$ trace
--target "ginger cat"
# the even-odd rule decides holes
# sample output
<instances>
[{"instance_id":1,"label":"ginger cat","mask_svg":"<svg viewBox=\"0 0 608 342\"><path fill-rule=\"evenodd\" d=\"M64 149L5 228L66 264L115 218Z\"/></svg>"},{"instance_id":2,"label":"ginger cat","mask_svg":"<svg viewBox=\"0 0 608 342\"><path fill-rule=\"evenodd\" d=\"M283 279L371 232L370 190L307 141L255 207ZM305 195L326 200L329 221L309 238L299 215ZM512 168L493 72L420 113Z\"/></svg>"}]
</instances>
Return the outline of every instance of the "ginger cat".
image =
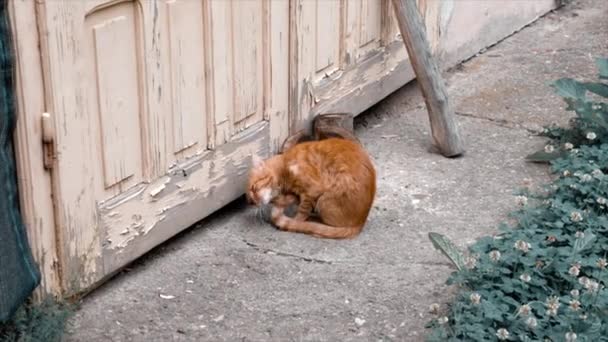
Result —
<instances>
[{"instance_id":1,"label":"ginger cat","mask_svg":"<svg viewBox=\"0 0 608 342\"><path fill-rule=\"evenodd\" d=\"M263 161L253 156L254 164L250 174L247 195L250 202L258 206L272 204L271 221L278 228L286 231L303 233L325 238L351 238L357 236L365 224L375 196L376 186L376 175L374 167L369 157L360 144L354 141L337 138L300 143L292 147L283 154L275 156ZM292 218L283 214L286 207L299 201L296 217ZM321 222L307 221L314 209Z\"/></svg>"}]
</instances>

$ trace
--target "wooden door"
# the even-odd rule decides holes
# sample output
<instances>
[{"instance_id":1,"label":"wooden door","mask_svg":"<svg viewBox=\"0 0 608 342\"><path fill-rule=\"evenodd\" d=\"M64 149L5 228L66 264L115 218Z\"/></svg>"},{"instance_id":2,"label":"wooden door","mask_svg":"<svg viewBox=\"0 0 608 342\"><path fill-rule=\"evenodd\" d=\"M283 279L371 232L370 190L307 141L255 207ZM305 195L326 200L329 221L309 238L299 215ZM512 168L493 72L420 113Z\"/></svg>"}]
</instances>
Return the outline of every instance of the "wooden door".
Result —
<instances>
[{"instance_id":1,"label":"wooden door","mask_svg":"<svg viewBox=\"0 0 608 342\"><path fill-rule=\"evenodd\" d=\"M237 0L232 1L164 0L120 1L113 0L39 1L37 13L44 69L46 108L51 116L55 131L53 144L55 155L52 173L57 233L63 286L70 294L89 287L163 241L241 195L243 191L251 154L266 156L273 152L287 135L288 61L288 24L289 4L283 1Z\"/></svg>"},{"instance_id":2,"label":"wooden door","mask_svg":"<svg viewBox=\"0 0 608 342\"><path fill-rule=\"evenodd\" d=\"M290 108L292 115L291 128L295 130L307 127L309 122L318 114L333 112L348 112L357 115L415 77L402 41L390 1L375 0L292 0L290 29L292 48L290 64L291 97ZM440 1L418 0L419 9L426 22L429 39L434 50L437 50L439 39L438 25Z\"/></svg>"}]
</instances>

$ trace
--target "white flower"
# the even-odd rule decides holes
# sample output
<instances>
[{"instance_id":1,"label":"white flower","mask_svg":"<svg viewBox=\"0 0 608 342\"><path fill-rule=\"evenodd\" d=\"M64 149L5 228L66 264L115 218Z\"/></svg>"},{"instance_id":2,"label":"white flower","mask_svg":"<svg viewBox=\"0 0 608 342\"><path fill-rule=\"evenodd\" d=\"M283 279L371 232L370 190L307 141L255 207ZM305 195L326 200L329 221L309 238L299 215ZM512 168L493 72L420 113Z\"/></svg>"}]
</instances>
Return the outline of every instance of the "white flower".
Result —
<instances>
[{"instance_id":1,"label":"white flower","mask_svg":"<svg viewBox=\"0 0 608 342\"><path fill-rule=\"evenodd\" d=\"M599 284L597 281L593 280L589 280L589 281L585 286L585 288L591 292L596 292L599 288Z\"/></svg>"},{"instance_id":2,"label":"white flower","mask_svg":"<svg viewBox=\"0 0 608 342\"><path fill-rule=\"evenodd\" d=\"M522 207L526 205L528 201L528 198L525 196L516 196L515 200L517 205L522 206Z\"/></svg>"},{"instance_id":3,"label":"white flower","mask_svg":"<svg viewBox=\"0 0 608 342\"><path fill-rule=\"evenodd\" d=\"M584 276L583 276L579 278L578 281L580 284L586 287L590 280L590 279Z\"/></svg>"},{"instance_id":4,"label":"white flower","mask_svg":"<svg viewBox=\"0 0 608 342\"><path fill-rule=\"evenodd\" d=\"M557 315L558 310L560 306L559 297L555 296L552 296L547 298L546 302L547 310L547 314L553 316Z\"/></svg>"},{"instance_id":5,"label":"white flower","mask_svg":"<svg viewBox=\"0 0 608 342\"><path fill-rule=\"evenodd\" d=\"M568 342L572 342L577 340L577 336L576 333L572 332L569 332L565 334L566 341Z\"/></svg>"},{"instance_id":6,"label":"white flower","mask_svg":"<svg viewBox=\"0 0 608 342\"><path fill-rule=\"evenodd\" d=\"M438 320L438 323L442 325L448 322L448 317L442 316L444 317L440 317Z\"/></svg>"},{"instance_id":7,"label":"white flower","mask_svg":"<svg viewBox=\"0 0 608 342\"><path fill-rule=\"evenodd\" d=\"M564 145L564 149L566 150L570 150L574 148L572 147L574 147L572 143L568 142L567 141Z\"/></svg>"},{"instance_id":8,"label":"white flower","mask_svg":"<svg viewBox=\"0 0 608 342\"><path fill-rule=\"evenodd\" d=\"M526 321L527 326L532 329L536 327L537 326L537 322L536 318L532 317L529 317Z\"/></svg>"},{"instance_id":9,"label":"white flower","mask_svg":"<svg viewBox=\"0 0 608 342\"><path fill-rule=\"evenodd\" d=\"M580 178L583 174L581 171L578 171L574 172L573 176Z\"/></svg>"},{"instance_id":10,"label":"white flower","mask_svg":"<svg viewBox=\"0 0 608 342\"><path fill-rule=\"evenodd\" d=\"M492 261L496 262L500 260L501 256L501 255L500 251L496 250L492 250L494 251L489 252L489 257Z\"/></svg>"},{"instance_id":11,"label":"white flower","mask_svg":"<svg viewBox=\"0 0 608 342\"><path fill-rule=\"evenodd\" d=\"M576 184L571 184L568 186L572 189L577 189L578 188Z\"/></svg>"},{"instance_id":12,"label":"white flower","mask_svg":"<svg viewBox=\"0 0 608 342\"><path fill-rule=\"evenodd\" d=\"M551 145L546 145L544 149L544 150L546 153L550 153L554 152L554 147Z\"/></svg>"},{"instance_id":13,"label":"white flower","mask_svg":"<svg viewBox=\"0 0 608 342\"><path fill-rule=\"evenodd\" d=\"M592 110L600 110L602 108L600 104L594 104L591 106Z\"/></svg>"},{"instance_id":14,"label":"white flower","mask_svg":"<svg viewBox=\"0 0 608 342\"><path fill-rule=\"evenodd\" d=\"M526 316L530 314L531 310L531 307L528 305L530 304L525 304L521 306L520 306L518 310L518 315Z\"/></svg>"},{"instance_id":15,"label":"white flower","mask_svg":"<svg viewBox=\"0 0 608 342\"><path fill-rule=\"evenodd\" d=\"M517 240L514 245L514 249L515 248L524 252L524 253L528 252L531 247L531 244L525 241L521 240Z\"/></svg>"},{"instance_id":16,"label":"white flower","mask_svg":"<svg viewBox=\"0 0 608 342\"><path fill-rule=\"evenodd\" d=\"M601 178L601 177L603 174L603 172L599 169L594 169L591 173L593 177L597 178Z\"/></svg>"},{"instance_id":17,"label":"white flower","mask_svg":"<svg viewBox=\"0 0 608 342\"><path fill-rule=\"evenodd\" d=\"M528 282L531 280L531 276L527 273L524 273L520 275L520 280L522 280L522 281L527 283Z\"/></svg>"},{"instance_id":18,"label":"white flower","mask_svg":"<svg viewBox=\"0 0 608 342\"><path fill-rule=\"evenodd\" d=\"M580 231L578 231L575 233L575 237L578 238L583 238L585 236L584 232Z\"/></svg>"},{"instance_id":19,"label":"white flower","mask_svg":"<svg viewBox=\"0 0 608 342\"><path fill-rule=\"evenodd\" d=\"M580 268L576 265L572 265L574 266L571 266L568 272L570 275L575 276L575 277L579 275L580 271Z\"/></svg>"},{"instance_id":20,"label":"white flower","mask_svg":"<svg viewBox=\"0 0 608 342\"><path fill-rule=\"evenodd\" d=\"M592 180L593 179L591 175L587 174L583 174L580 178L582 182L588 182Z\"/></svg>"},{"instance_id":21,"label":"white flower","mask_svg":"<svg viewBox=\"0 0 608 342\"><path fill-rule=\"evenodd\" d=\"M603 205L607 203L607 202L606 198L602 197L598 197L596 200L597 203Z\"/></svg>"},{"instance_id":22,"label":"white flower","mask_svg":"<svg viewBox=\"0 0 608 342\"><path fill-rule=\"evenodd\" d=\"M571 296L574 297L578 297L580 293L578 289L574 289L570 291Z\"/></svg>"},{"instance_id":23,"label":"white flower","mask_svg":"<svg viewBox=\"0 0 608 342\"><path fill-rule=\"evenodd\" d=\"M436 303L434 303L429 306L429 312L433 314L438 314L440 309L440 304Z\"/></svg>"},{"instance_id":24,"label":"white flower","mask_svg":"<svg viewBox=\"0 0 608 342\"><path fill-rule=\"evenodd\" d=\"M580 212L575 212L577 211L570 213L570 217L571 221L575 222L579 222L583 220L583 218Z\"/></svg>"},{"instance_id":25,"label":"white flower","mask_svg":"<svg viewBox=\"0 0 608 342\"><path fill-rule=\"evenodd\" d=\"M481 299L481 295L480 294L475 292L470 295L470 300L472 304L476 305L480 304Z\"/></svg>"},{"instance_id":26,"label":"white flower","mask_svg":"<svg viewBox=\"0 0 608 342\"><path fill-rule=\"evenodd\" d=\"M473 256L470 256L466 257L464 262L467 269L472 269L476 267L477 259Z\"/></svg>"},{"instance_id":27,"label":"white flower","mask_svg":"<svg viewBox=\"0 0 608 342\"><path fill-rule=\"evenodd\" d=\"M579 317L583 320L587 320L587 315L585 314L581 314Z\"/></svg>"},{"instance_id":28,"label":"white flower","mask_svg":"<svg viewBox=\"0 0 608 342\"><path fill-rule=\"evenodd\" d=\"M606 259L602 258L601 258L597 260L597 263L596 263L599 268L604 269L605 269L608 264Z\"/></svg>"},{"instance_id":29,"label":"white flower","mask_svg":"<svg viewBox=\"0 0 608 342\"><path fill-rule=\"evenodd\" d=\"M576 300L577 299L574 299L570 300L569 306L571 310L575 311L579 310L581 305L580 301Z\"/></svg>"},{"instance_id":30,"label":"white flower","mask_svg":"<svg viewBox=\"0 0 608 342\"><path fill-rule=\"evenodd\" d=\"M508 339L509 335L509 332L505 329L503 328L501 328L497 330L496 335L497 336L499 340L504 340Z\"/></svg>"},{"instance_id":31,"label":"white flower","mask_svg":"<svg viewBox=\"0 0 608 342\"><path fill-rule=\"evenodd\" d=\"M564 170L563 172L563 176L566 177L570 176L571 174L572 173L568 170Z\"/></svg>"},{"instance_id":32,"label":"white flower","mask_svg":"<svg viewBox=\"0 0 608 342\"><path fill-rule=\"evenodd\" d=\"M588 132L590 133L587 133L586 138L589 140L593 140L597 138L597 137L596 133L592 132Z\"/></svg>"}]
</instances>

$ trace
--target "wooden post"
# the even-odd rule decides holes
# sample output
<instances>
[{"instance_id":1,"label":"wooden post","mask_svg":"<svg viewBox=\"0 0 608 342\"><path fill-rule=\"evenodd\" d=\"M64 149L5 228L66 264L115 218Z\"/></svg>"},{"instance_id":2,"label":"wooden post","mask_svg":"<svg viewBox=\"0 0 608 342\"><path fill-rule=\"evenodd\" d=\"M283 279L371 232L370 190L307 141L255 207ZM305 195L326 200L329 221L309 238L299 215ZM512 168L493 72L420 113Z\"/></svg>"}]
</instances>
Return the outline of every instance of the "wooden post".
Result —
<instances>
[{"instance_id":1,"label":"wooden post","mask_svg":"<svg viewBox=\"0 0 608 342\"><path fill-rule=\"evenodd\" d=\"M426 37L425 27L414 0L392 0L397 21L419 85L423 94L429 115L432 135L442 154L447 157L456 157L464 152L463 143L456 124L453 110L448 97L444 81L441 76L437 65L432 56L429 44Z\"/></svg>"}]
</instances>

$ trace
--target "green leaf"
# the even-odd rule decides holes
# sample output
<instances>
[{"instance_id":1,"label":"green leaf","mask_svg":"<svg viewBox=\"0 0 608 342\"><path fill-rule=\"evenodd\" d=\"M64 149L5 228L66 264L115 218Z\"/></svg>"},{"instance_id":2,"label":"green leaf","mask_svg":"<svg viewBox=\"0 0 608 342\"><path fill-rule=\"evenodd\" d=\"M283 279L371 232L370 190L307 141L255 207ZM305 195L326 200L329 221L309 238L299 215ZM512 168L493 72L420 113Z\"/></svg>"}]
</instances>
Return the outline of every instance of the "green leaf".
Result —
<instances>
[{"instance_id":1,"label":"green leaf","mask_svg":"<svg viewBox=\"0 0 608 342\"><path fill-rule=\"evenodd\" d=\"M573 79L567 78L563 78L554 82L551 86L555 89L557 94L565 98L580 99L585 99L586 89L583 84Z\"/></svg>"},{"instance_id":2,"label":"green leaf","mask_svg":"<svg viewBox=\"0 0 608 342\"><path fill-rule=\"evenodd\" d=\"M430 232L428 235L434 247L443 253L456 267L460 270L464 269L464 256L462 252L448 239L443 235L438 233Z\"/></svg>"},{"instance_id":3,"label":"green leaf","mask_svg":"<svg viewBox=\"0 0 608 342\"><path fill-rule=\"evenodd\" d=\"M608 58L597 58L596 60L596 64L598 68L599 73L599 77L603 79L608 79Z\"/></svg>"},{"instance_id":4,"label":"green leaf","mask_svg":"<svg viewBox=\"0 0 608 342\"><path fill-rule=\"evenodd\" d=\"M565 151L555 151L551 153L548 153L543 150L531 154L526 157L526 160L532 162L547 163L564 156L567 154Z\"/></svg>"},{"instance_id":5,"label":"green leaf","mask_svg":"<svg viewBox=\"0 0 608 342\"><path fill-rule=\"evenodd\" d=\"M584 236L584 237L575 240L574 247L574 253L579 253L589 247L596 237L597 236L590 231L585 231Z\"/></svg>"},{"instance_id":6,"label":"green leaf","mask_svg":"<svg viewBox=\"0 0 608 342\"><path fill-rule=\"evenodd\" d=\"M608 85L603 83L585 82L583 84L586 89L591 92L606 98L608 98Z\"/></svg>"}]
</instances>

